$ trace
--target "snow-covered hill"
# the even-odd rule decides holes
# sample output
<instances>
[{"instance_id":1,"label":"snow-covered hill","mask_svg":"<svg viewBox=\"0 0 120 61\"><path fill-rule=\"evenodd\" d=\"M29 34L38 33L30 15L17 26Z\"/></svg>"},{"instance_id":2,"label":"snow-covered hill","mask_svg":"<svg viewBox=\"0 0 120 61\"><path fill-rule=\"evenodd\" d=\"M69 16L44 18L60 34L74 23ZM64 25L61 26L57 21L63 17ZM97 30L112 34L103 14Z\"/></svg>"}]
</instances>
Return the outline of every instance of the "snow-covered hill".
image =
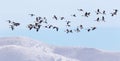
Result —
<instances>
[{"instance_id":1,"label":"snow-covered hill","mask_svg":"<svg viewBox=\"0 0 120 61\"><path fill-rule=\"evenodd\" d=\"M113 52L108 52L96 49L92 48L87 48L73 47L74 48L70 47L58 47L54 49L54 53L56 53L62 55L66 57L68 57L76 59L83 61L120 61L120 53L116 52L117 53Z\"/></svg>"},{"instance_id":2,"label":"snow-covered hill","mask_svg":"<svg viewBox=\"0 0 120 61\"><path fill-rule=\"evenodd\" d=\"M102 51L97 49L92 48L88 48L74 47L63 47L51 46L43 43L39 41L33 40L28 38L20 37L3 37L5 38L0 38L0 61L120 61L120 53Z\"/></svg>"},{"instance_id":3,"label":"snow-covered hill","mask_svg":"<svg viewBox=\"0 0 120 61\"><path fill-rule=\"evenodd\" d=\"M9 37L7 38L0 38L0 61L78 61L78 60L70 58L65 57L61 55L53 53L51 48L44 44L38 41L32 40L27 38L15 37Z\"/></svg>"}]
</instances>

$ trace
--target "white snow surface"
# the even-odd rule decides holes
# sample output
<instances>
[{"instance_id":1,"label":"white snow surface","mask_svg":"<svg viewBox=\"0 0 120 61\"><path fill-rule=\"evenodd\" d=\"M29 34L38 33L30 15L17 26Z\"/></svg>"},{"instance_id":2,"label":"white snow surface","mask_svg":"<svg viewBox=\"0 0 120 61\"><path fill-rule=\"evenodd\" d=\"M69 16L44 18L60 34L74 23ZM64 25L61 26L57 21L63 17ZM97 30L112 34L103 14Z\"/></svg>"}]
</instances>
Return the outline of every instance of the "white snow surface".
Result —
<instances>
[{"instance_id":1,"label":"white snow surface","mask_svg":"<svg viewBox=\"0 0 120 61\"><path fill-rule=\"evenodd\" d=\"M90 48L74 47L61 47L48 45L36 40L33 40L29 38L21 37L3 37L5 38L0 38L0 61L120 61L120 53L118 52L110 52L99 50L94 48Z\"/></svg>"}]
</instances>

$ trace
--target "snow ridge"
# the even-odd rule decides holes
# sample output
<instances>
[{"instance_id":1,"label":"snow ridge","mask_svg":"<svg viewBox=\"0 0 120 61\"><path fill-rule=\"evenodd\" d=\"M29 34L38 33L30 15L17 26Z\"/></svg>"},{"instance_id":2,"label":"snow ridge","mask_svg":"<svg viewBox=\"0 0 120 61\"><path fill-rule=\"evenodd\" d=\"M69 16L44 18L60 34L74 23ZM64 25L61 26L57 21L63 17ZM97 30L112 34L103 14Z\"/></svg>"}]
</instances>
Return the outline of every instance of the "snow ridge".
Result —
<instances>
[{"instance_id":1,"label":"snow ridge","mask_svg":"<svg viewBox=\"0 0 120 61\"><path fill-rule=\"evenodd\" d=\"M65 47L51 46L43 43L39 41L30 39L31 38L19 37L3 37L5 38L0 38L0 61L120 61L120 53L118 52L108 52L100 50L93 48L89 48L73 47Z\"/></svg>"},{"instance_id":2,"label":"snow ridge","mask_svg":"<svg viewBox=\"0 0 120 61\"><path fill-rule=\"evenodd\" d=\"M38 41L32 40L27 38L15 37L10 37L6 38L0 38L0 61L78 61L80 60L65 57L61 55L53 53L51 48L44 44Z\"/></svg>"}]
</instances>

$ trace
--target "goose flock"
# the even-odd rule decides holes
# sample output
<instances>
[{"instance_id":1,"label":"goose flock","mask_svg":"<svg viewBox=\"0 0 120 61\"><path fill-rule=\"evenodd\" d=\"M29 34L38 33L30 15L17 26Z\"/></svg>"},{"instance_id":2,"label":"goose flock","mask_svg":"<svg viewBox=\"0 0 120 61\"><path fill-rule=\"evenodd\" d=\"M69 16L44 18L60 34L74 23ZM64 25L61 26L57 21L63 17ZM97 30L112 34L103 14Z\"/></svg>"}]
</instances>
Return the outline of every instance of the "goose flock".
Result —
<instances>
[{"instance_id":1,"label":"goose flock","mask_svg":"<svg viewBox=\"0 0 120 61\"><path fill-rule=\"evenodd\" d=\"M35 30L37 33L41 28L42 27L43 27L47 29L52 29L58 32L60 29L57 25L53 25L49 23L47 18L45 17L37 16L34 14L27 14L30 16L34 18L36 20L32 22L34 23L32 23L28 24L27 27L29 30ZM80 24L77 26L75 26L77 27L73 29L69 28L73 25L71 25L72 21L67 19L66 21L66 17L63 16L59 17L58 16L54 14L51 18L54 20L59 21L63 21L67 24L65 24L67 28L64 30L64 32L69 33L77 32L77 33L81 31L82 30L86 30L88 32L98 29L97 28L96 26L90 27L86 29L84 26L85 25ZM100 17L98 17L93 21L98 22L102 22L100 21L106 22L105 17L105 15L110 15L112 17L116 16L118 12L118 9L113 9L112 12L108 13L109 12L105 12L107 11L105 10L96 9L98 10L94 11L95 15L100 15ZM22 24L21 23L10 20L8 20L9 25L12 31L17 27L18 27ZM86 11L83 10L85 9L77 9L76 11L84 13L79 15L82 17L90 18L88 17L91 16L92 12ZM73 18L79 17L75 14L73 14L69 17L75 17Z\"/></svg>"}]
</instances>

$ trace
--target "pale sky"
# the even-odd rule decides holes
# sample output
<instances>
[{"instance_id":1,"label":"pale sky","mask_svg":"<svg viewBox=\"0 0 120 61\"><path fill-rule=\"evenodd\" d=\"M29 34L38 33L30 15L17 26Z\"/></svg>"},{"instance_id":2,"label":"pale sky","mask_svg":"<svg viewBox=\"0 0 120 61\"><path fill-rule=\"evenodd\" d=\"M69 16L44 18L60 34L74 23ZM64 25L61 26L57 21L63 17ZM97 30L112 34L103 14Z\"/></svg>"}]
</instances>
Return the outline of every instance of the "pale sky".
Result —
<instances>
[{"instance_id":1,"label":"pale sky","mask_svg":"<svg viewBox=\"0 0 120 61\"><path fill-rule=\"evenodd\" d=\"M120 51L120 14L118 11L118 15L114 17L110 17L109 13L113 11L113 9L117 9L120 10L119 3L120 1L118 0L80 0L0 0L0 29L0 37L20 36L22 36L32 38L52 45L65 46L72 46L89 47L101 49L113 51ZM70 20L74 22L73 25L76 26L76 24L84 24L87 26L97 26L97 29L94 31L89 32L85 31L81 31L80 33L66 34L64 31L65 27L63 25L65 24L61 21L56 21L51 18L54 14L59 16L63 16L67 18L66 20ZM38 32L33 31L35 30L29 31L27 28L27 24L34 22L34 18L32 18L27 14L30 14L33 13L37 16L47 17L48 21L49 21L53 24L54 24L62 29L58 32L51 30L42 29ZM95 22L89 21L96 19L98 16L95 15L94 11L98 9L98 8L102 10L106 10L108 14L107 14L105 18L106 18L106 22L97 23ZM79 16L79 11L78 13L77 9L81 8L85 10L86 11L90 11L92 14L90 18L79 17L75 18L71 18L71 16L70 15L75 13L75 14ZM7 20L9 20L9 19L14 21L22 23L21 26L12 31L11 30L8 25ZM81 20L82 22L78 21ZM74 21L75 20L77 21Z\"/></svg>"}]
</instances>

